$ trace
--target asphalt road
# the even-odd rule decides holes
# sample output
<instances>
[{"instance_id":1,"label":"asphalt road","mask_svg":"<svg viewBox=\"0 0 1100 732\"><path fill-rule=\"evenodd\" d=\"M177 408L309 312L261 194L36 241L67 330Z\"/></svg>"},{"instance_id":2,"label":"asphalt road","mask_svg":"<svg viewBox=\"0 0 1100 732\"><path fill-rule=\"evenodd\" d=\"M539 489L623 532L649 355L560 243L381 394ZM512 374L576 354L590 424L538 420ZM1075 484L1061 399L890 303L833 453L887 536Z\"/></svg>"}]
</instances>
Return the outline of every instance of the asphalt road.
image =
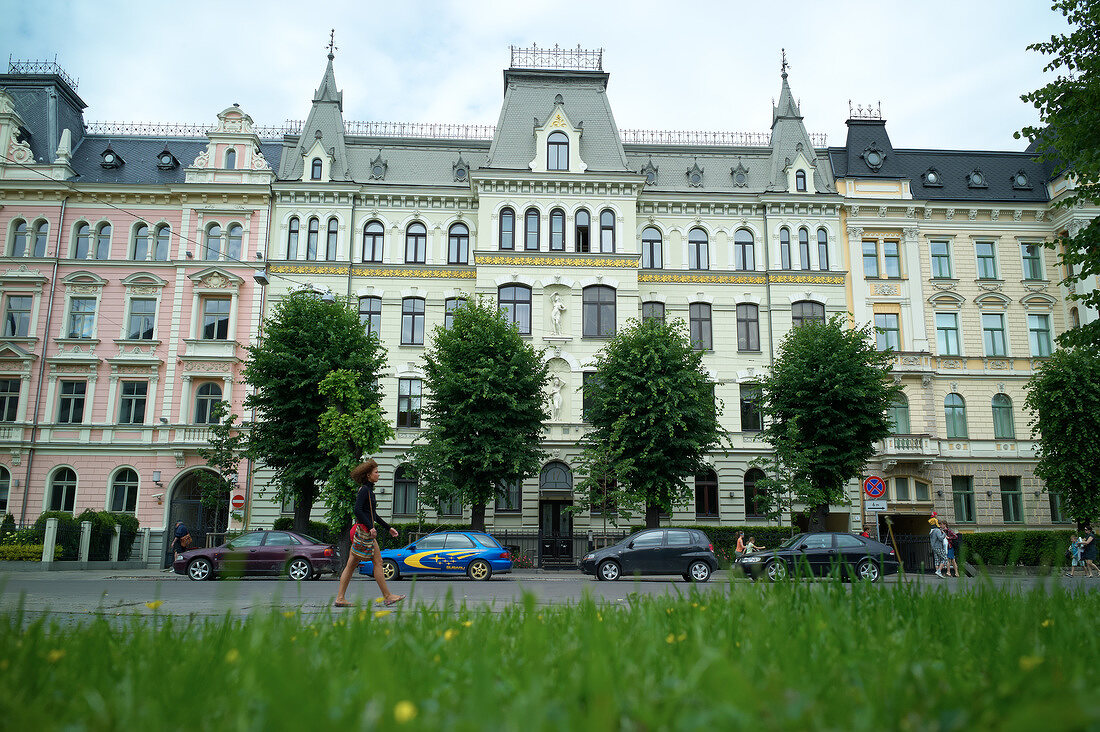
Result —
<instances>
[{"instance_id":1,"label":"asphalt road","mask_svg":"<svg viewBox=\"0 0 1100 732\"><path fill-rule=\"evenodd\" d=\"M176 575L147 570L129 571L73 571L0 573L0 613L9 614L21 607L25 618L32 619L46 614L63 622L79 622L99 616L120 617L167 615L189 617L242 615L276 609L293 609L307 615L327 612L336 592L336 581L330 574L318 580L298 583L284 578L254 578L198 582ZM425 578L392 582L391 591L409 596L402 606L462 604L499 610L521 600L529 592L540 605L578 602L588 596L599 602L626 603L633 597L701 593L752 592L753 583L743 578L731 580L727 572L717 572L707 584L690 585L678 577L625 578L615 582L598 582L577 572L521 571L480 582L462 578ZM887 577L879 586L889 587L901 581L914 582L922 589L956 591L984 582L1025 592L1037 586L1100 589L1100 578L1001 577L950 579L909 575L903 580L897 576ZM371 578L355 576L347 596L353 602L373 605L379 591ZM155 610L146 604L163 601Z\"/></svg>"}]
</instances>

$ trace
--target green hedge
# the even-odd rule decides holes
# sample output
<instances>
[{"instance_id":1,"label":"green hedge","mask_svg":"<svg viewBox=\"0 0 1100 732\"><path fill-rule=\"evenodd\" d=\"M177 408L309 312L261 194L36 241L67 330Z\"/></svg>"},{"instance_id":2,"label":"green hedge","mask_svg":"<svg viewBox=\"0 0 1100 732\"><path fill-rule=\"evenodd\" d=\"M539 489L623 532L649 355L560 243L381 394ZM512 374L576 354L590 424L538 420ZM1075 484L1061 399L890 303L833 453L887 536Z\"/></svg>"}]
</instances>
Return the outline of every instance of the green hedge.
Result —
<instances>
[{"instance_id":1,"label":"green hedge","mask_svg":"<svg viewBox=\"0 0 1100 732\"><path fill-rule=\"evenodd\" d=\"M40 562L42 558L44 544L15 544L5 543L0 546L0 561L19 561ZM59 559L62 549L60 546L55 546L55 559Z\"/></svg>"},{"instance_id":2,"label":"green hedge","mask_svg":"<svg viewBox=\"0 0 1100 732\"><path fill-rule=\"evenodd\" d=\"M124 561L129 559L140 526L140 522L134 515L126 513L112 515L121 529L119 551L119 560Z\"/></svg>"},{"instance_id":3,"label":"green hedge","mask_svg":"<svg viewBox=\"0 0 1100 732\"><path fill-rule=\"evenodd\" d=\"M1001 566L1049 566L1060 567L1069 563L1065 553L1069 546L1072 530L1049 531L1045 530L1019 530L960 534L960 559L965 562Z\"/></svg>"},{"instance_id":4,"label":"green hedge","mask_svg":"<svg viewBox=\"0 0 1100 732\"><path fill-rule=\"evenodd\" d=\"M57 558L61 560L77 560L79 555L80 527L78 522L70 513L62 511L46 511L35 520L34 528L40 531L45 529L47 518L58 518L57 545L61 550Z\"/></svg>"},{"instance_id":5,"label":"green hedge","mask_svg":"<svg viewBox=\"0 0 1100 732\"><path fill-rule=\"evenodd\" d=\"M336 543L336 536L329 526L326 522L313 521L309 521L307 529L305 533L314 538L322 542L329 543ZM294 518L289 516L285 516L276 519L273 524L273 529L278 530L290 531L294 530Z\"/></svg>"},{"instance_id":6,"label":"green hedge","mask_svg":"<svg viewBox=\"0 0 1100 732\"><path fill-rule=\"evenodd\" d=\"M44 531L47 518L58 518L57 545L60 549L59 560L78 560L81 528L81 523L87 521L91 523L91 539L89 549L89 561L110 561L110 547L116 525L121 527L119 558L124 561L129 557L140 523L134 515L121 513L117 514L111 512L88 509L75 517L67 512L59 511L49 511L42 514L36 520L34 526L37 531Z\"/></svg>"}]
</instances>

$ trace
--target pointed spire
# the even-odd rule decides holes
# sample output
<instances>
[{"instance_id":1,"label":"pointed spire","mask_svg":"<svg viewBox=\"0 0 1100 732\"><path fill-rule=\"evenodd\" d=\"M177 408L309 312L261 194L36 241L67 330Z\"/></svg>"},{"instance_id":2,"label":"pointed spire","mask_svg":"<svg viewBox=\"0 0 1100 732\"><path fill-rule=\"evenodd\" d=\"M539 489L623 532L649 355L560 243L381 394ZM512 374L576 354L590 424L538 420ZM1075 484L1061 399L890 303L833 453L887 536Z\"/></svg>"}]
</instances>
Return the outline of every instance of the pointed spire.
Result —
<instances>
[{"instance_id":1,"label":"pointed spire","mask_svg":"<svg viewBox=\"0 0 1100 732\"><path fill-rule=\"evenodd\" d=\"M773 128L778 119L783 118L787 118L802 119L799 107L795 102L787 79L788 75L787 70L789 67L785 54L785 49L781 49L782 53L781 68L781 76L782 82L780 99L778 105L773 106Z\"/></svg>"},{"instance_id":2,"label":"pointed spire","mask_svg":"<svg viewBox=\"0 0 1100 732\"><path fill-rule=\"evenodd\" d=\"M343 111L342 106L342 92L338 91L334 76L333 64L334 56L333 51L338 49L334 44L334 28L330 33L330 42L326 47L328 50L328 60L326 70L320 85L317 89L313 101L316 102L334 102L338 105L341 112Z\"/></svg>"}]
</instances>

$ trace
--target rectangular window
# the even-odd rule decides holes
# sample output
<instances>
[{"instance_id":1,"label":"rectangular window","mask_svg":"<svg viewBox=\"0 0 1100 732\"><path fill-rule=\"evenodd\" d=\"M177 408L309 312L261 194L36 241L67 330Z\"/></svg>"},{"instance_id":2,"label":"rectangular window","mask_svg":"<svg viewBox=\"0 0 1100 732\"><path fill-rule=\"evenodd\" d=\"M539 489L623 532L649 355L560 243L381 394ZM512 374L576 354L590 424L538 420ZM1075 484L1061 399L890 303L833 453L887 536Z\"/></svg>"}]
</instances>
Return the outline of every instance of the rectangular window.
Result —
<instances>
[{"instance_id":1,"label":"rectangular window","mask_svg":"<svg viewBox=\"0 0 1100 732\"><path fill-rule=\"evenodd\" d=\"M86 381L60 381L60 396L58 417L57 422L61 424L82 424L83 416L86 391Z\"/></svg>"},{"instance_id":2,"label":"rectangular window","mask_svg":"<svg viewBox=\"0 0 1100 732\"><path fill-rule=\"evenodd\" d=\"M1003 314L995 313L983 313L982 317L983 339L986 356L1005 356L1007 353Z\"/></svg>"},{"instance_id":3,"label":"rectangular window","mask_svg":"<svg viewBox=\"0 0 1100 732\"><path fill-rule=\"evenodd\" d=\"M1052 523L1071 523L1071 519L1066 514L1063 505L1063 501L1060 494L1053 492L1048 492L1048 499Z\"/></svg>"},{"instance_id":4,"label":"rectangular window","mask_svg":"<svg viewBox=\"0 0 1100 732\"><path fill-rule=\"evenodd\" d=\"M382 302L381 297L371 296L367 296L359 298L359 313L360 321L363 325L366 333L380 337L381 315L381 308Z\"/></svg>"},{"instance_id":5,"label":"rectangular window","mask_svg":"<svg viewBox=\"0 0 1100 732\"><path fill-rule=\"evenodd\" d=\"M889 313L875 313L876 339L876 344L879 351L883 351L891 349L896 351L900 349L900 341L899 318L897 314Z\"/></svg>"},{"instance_id":6,"label":"rectangular window","mask_svg":"<svg viewBox=\"0 0 1100 732\"><path fill-rule=\"evenodd\" d=\"M753 385L741 385L740 390L741 432L758 432L763 430L763 418L759 406L762 396L760 387Z\"/></svg>"},{"instance_id":7,"label":"rectangular window","mask_svg":"<svg viewBox=\"0 0 1100 732\"><path fill-rule=\"evenodd\" d=\"M417 514L418 497L417 482L415 479L404 478L395 480L394 488L393 515L413 516Z\"/></svg>"},{"instance_id":8,"label":"rectangular window","mask_svg":"<svg viewBox=\"0 0 1100 732\"><path fill-rule=\"evenodd\" d=\"M1023 271L1023 278L1026 280L1039 280L1043 279L1040 244L1021 244Z\"/></svg>"},{"instance_id":9,"label":"rectangular window","mask_svg":"<svg viewBox=\"0 0 1100 732\"><path fill-rule=\"evenodd\" d=\"M955 519L955 523L973 523L975 519L973 484L972 476L952 476L952 494Z\"/></svg>"},{"instance_id":10,"label":"rectangular window","mask_svg":"<svg viewBox=\"0 0 1100 732\"><path fill-rule=\"evenodd\" d=\"M897 477L894 479L895 487L895 500L900 501L906 501L910 500L910 496L909 477Z\"/></svg>"},{"instance_id":11,"label":"rectangular window","mask_svg":"<svg viewBox=\"0 0 1100 732\"><path fill-rule=\"evenodd\" d=\"M878 250L877 241L862 241L864 276L870 278L877 278L879 275L878 260Z\"/></svg>"},{"instance_id":12,"label":"rectangular window","mask_svg":"<svg viewBox=\"0 0 1100 732\"><path fill-rule=\"evenodd\" d=\"M294 514L295 510L295 500L293 495L288 494L283 496L281 499L280 514Z\"/></svg>"},{"instance_id":13,"label":"rectangular window","mask_svg":"<svg viewBox=\"0 0 1100 732\"><path fill-rule=\"evenodd\" d=\"M665 318L665 309L663 303L654 301L643 302L641 309L642 321L655 320L664 324Z\"/></svg>"},{"instance_id":14,"label":"rectangular window","mask_svg":"<svg viewBox=\"0 0 1100 732\"><path fill-rule=\"evenodd\" d=\"M0 422L12 422L16 421L21 387L21 379L0 379Z\"/></svg>"},{"instance_id":15,"label":"rectangular window","mask_svg":"<svg viewBox=\"0 0 1100 732\"><path fill-rule=\"evenodd\" d=\"M143 424L144 422L148 386L148 382L139 382L123 381L122 385L119 424Z\"/></svg>"},{"instance_id":16,"label":"rectangular window","mask_svg":"<svg viewBox=\"0 0 1100 732\"><path fill-rule=\"evenodd\" d=\"M425 319L425 301L420 298L409 297L402 300L401 345L423 345L424 341Z\"/></svg>"},{"instance_id":17,"label":"rectangular window","mask_svg":"<svg viewBox=\"0 0 1100 732\"><path fill-rule=\"evenodd\" d=\"M759 326L759 307L754 304L739 304L736 311L737 325L738 351L760 351Z\"/></svg>"},{"instance_id":18,"label":"rectangular window","mask_svg":"<svg viewBox=\"0 0 1100 732\"><path fill-rule=\"evenodd\" d=\"M1028 320L1031 355L1040 357L1051 356L1052 348L1050 329L1050 316L1046 315L1029 315Z\"/></svg>"},{"instance_id":19,"label":"rectangular window","mask_svg":"<svg viewBox=\"0 0 1100 732\"><path fill-rule=\"evenodd\" d=\"M1020 480L1019 476L999 476L1003 518L1005 523L1023 523L1022 498Z\"/></svg>"},{"instance_id":20,"label":"rectangular window","mask_svg":"<svg viewBox=\"0 0 1100 732\"><path fill-rule=\"evenodd\" d=\"M596 372L589 371L582 373L582 421L586 422L590 422L590 408L593 402L594 396L591 391L597 387L596 376Z\"/></svg>"},{"instance_id":21,"label":"rectangular window","mask_svg":"<svg viewBox=\"0 0 1100 732\"><path fill-rule=\"evenodd\" d=\"M462 504L460 499L454 498L442 500L440 503L438 511L440 516L462 516Z\"/></svg>"},{"instance_id":22,"label":"rectangular window","mask_svg":"<svg viewBox=\"0 0 1100 732\"><path fill-rule=\"evenodd\" d=\"M72 298L70 302L70 316L68 338L92 338L94 333L95 318L97 301L95 298Z\"/></svg>"},{"instance_id":23,"label":"rectangular window","mask_svg":"<svg viewBox=\"0 0 1100 732\"><path fill-rule=\"evenodd\" d=\"M884 268L885 276L889 278L901 278L900 252L900 246L898 241L886 241L883 246Z\"/></svg>"},{"instance_id":24,"label":"rectangular window","mask_svg":"<svg viewBox=\"0 0 1100 732\"><path fill-rule=\"evenodd\" d=\"M689 323L690 337L693 348L697 350L710 351L713 347L711 321L711 306L706 303L691 303L689 307Z\"/></svg>"},{"instance_id":25,"label":"rectangular window","mask_svg":"<svg viewBox=\"0 0 1100 732\"><path fill-rule=\"evenodd\" d=\"M957 313L936 313L936 328L938 355L952 355L956 356L961 354L960 345L960 339Z\"/></svg>"},{"instance_id":26,"label":"rectangular window","mask_svg":"<svg viewBox=\"0 0 1100 732\"><path fill-rule=\"evenodd\" d=\"M979 279L997 279L996 256L995 243L991 241L976 241L977 269Z\"/></svg>"},{"instance_id":27,"label":"rectangular window","mask_svg":"<svg viewBox=\"0 0 1100 732\"><path fill-rule=\"evenodd\" d=\"M419 428L421 424L420 415L421 411L422 381L418 379L399 379L398 407L397 416L397 428Z\"/></svg>"},{"instance_id":28,"label":"rectangular window","mask_svg":"<svg viewBox=\"0 0 1100 732\"><path fill-rule=\"evenodd\" d=\"M498 486L498 490L495 501L495 513L520 513L522 506L522 483L518 479Z\"/></svg>"},{"instance_id":29,"label":"rectangular window","mask_svg":"<svg viewBox=\"0 0 1100 732\"><path fill-rule=\"evenodd\" d=\"M914 490L914 496L917 501L930 501L929 484L918 480L913 480Z\"/></svg>"},{"instance_id":30,"label":"rectangular window","mask_svg":"<svg viewBox=\"0 0 1100 732\"><path fill-rule=\"evenodd\" d=\"M448 330L452 327L455 310L465 305L467 301L463 298L447 298L445 302L444 325L444 329Z\"/></svg>"},{"instance_id":31,"label":"rectangular window","mask_svg":"<svg viewBox=\"0 0 1100 732\"><path fill-rule=\"evenodd\" d=\"M951 268L950 249L948 241L932 241L930 244L931 252L932 274L932 278L951 278Z\"/></svg>"},{"instance_id":32,"label":"rectangular window","mask_svg":"<svg viewBox=\"0 0 1100 732\"><path fill-rule=\"evenodd\" d=\"M230 300L226 298L208 298L203 301L203 317L201 338L205 340L227 340L229 331Z\"/></svg>"},{"instance_id":33,"label":"rectangular window","mask_svg":"<svg viewBox=\"0 0 1100 732\"><path fill-rule=\"evenodd\" d=\"M156 303L155 299L132 299L130 303L130 314L127 338L133 340L153 340Z\"/></svg>"},{"instance_id":34,"label":"rectangular window","mask_svg":"<svg viewBox=\"0 0 1100 732\"><path fill-rule=\"evenodd\" d=\"M32 304L32 297L21 295L9 295L6 300L6 306L4 332L4 337L17 337L24 338L29 336Z\"/></svg>"}]
</instances>

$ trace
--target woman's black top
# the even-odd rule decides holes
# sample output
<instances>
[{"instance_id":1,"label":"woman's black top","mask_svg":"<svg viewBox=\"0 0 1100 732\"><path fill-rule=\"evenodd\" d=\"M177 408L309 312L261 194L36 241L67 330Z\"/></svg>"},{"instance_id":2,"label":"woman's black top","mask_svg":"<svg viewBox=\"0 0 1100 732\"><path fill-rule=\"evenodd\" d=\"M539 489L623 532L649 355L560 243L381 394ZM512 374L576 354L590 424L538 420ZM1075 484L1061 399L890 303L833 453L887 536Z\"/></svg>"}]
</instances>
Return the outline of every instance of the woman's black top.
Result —
<instances>
[{"instance_id":1,"label":"woman's black top","mask_svg":"<svg viewBox=\"0 0 1100 732\"><path fill-rule=\"evenodd\" d=\"M364 525L368 530L374 527L375 522L387 531L392 527L377 514L377 503L373 488L373 483L367 482L362 485L358 491L354 507L354 513L357 523Z\"/></svg>"}]
</instances>

